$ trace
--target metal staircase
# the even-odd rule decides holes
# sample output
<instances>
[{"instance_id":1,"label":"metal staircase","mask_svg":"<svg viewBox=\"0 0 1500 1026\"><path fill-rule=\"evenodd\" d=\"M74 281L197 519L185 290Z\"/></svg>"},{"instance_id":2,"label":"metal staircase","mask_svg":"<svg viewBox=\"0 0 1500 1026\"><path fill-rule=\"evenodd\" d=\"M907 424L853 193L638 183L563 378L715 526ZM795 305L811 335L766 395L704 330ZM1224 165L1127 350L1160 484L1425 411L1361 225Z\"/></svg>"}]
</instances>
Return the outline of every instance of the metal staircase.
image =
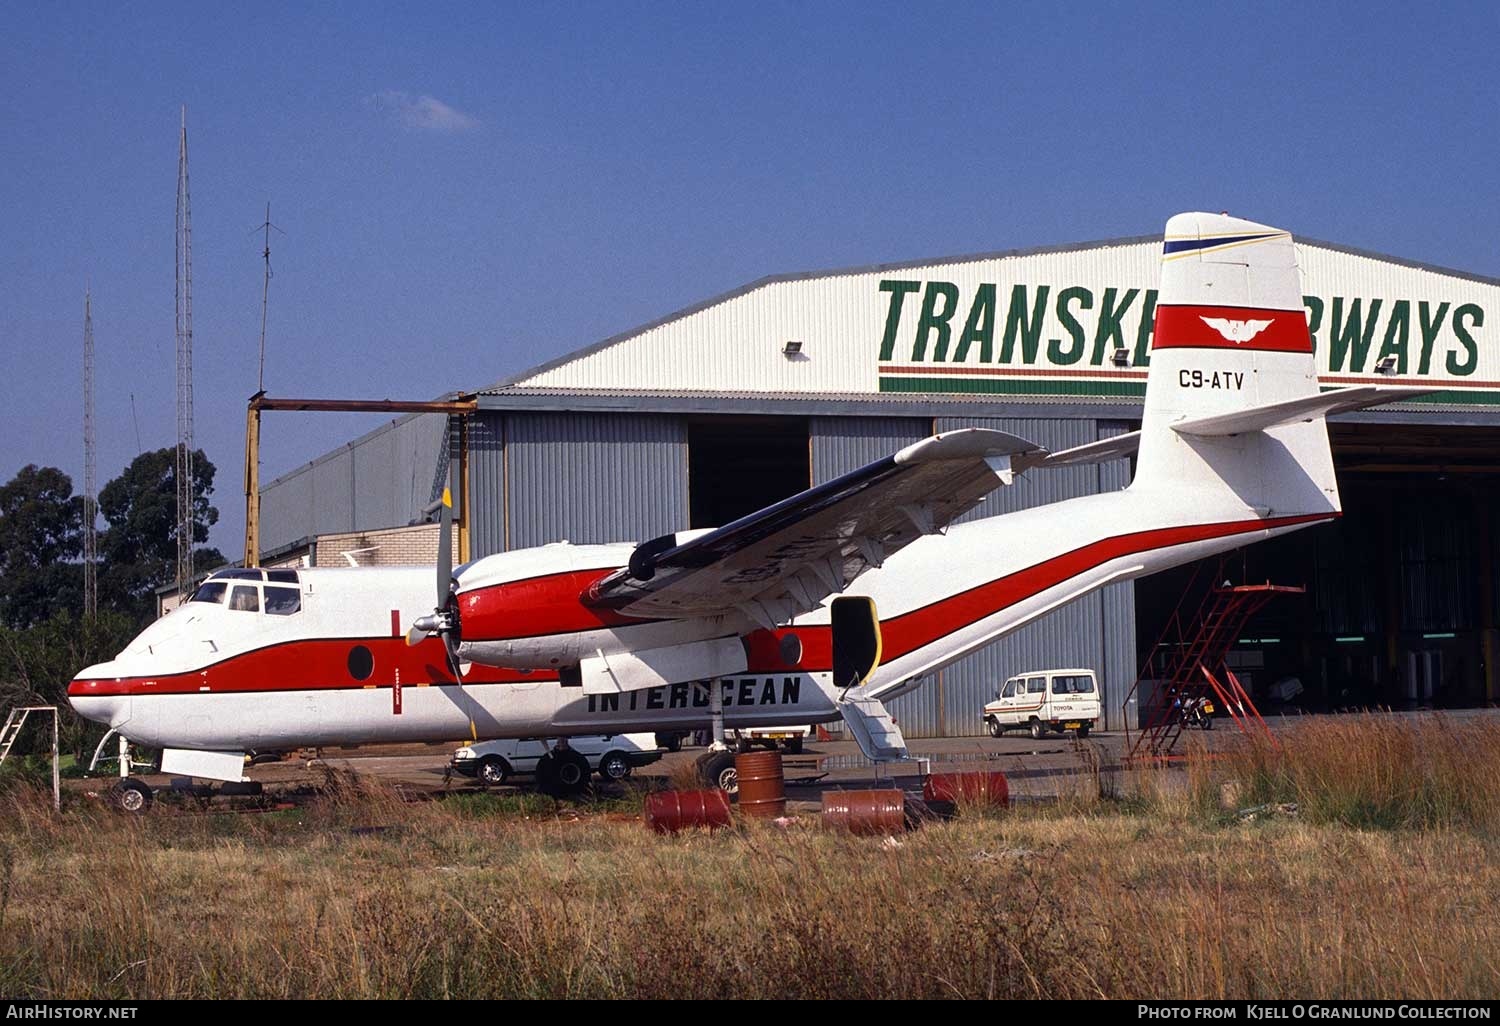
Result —
<instances>
[{"instance_id":1,"label":"metal staircase","mask_svg":"<svg viewBox=\"0 0 1500 1026\"><path fill-rule=\"evenodd\" d=\"M1169 759L1185 728L1180 709L1199 699L1211 697L1241 731L1277 743L1250 698L1226 663L1229 651L1238 640L1247 622L1278 594L1303 594L1305 587L1265 584L1211 587L1191 617L1184 617L1185 595L1144 664L1142 674L1126 696L1126 706L1137 696L1143 682L1155 681L1154 704L1145 712L1139 732L1130 747L1127 759Z\"/></svg>"}]
</instances>

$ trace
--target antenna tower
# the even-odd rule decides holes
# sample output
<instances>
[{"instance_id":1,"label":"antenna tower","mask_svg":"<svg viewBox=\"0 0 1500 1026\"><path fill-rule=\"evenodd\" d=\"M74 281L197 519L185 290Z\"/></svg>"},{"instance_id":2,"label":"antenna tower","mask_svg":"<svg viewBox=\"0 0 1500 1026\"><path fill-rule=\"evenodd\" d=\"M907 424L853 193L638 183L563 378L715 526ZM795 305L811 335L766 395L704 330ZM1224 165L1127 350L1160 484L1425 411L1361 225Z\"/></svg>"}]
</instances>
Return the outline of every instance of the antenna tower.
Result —
<instances>
[{"instance_id":1,"label":"antenna tower","mask_svg":"<svg viewBox=\"0 0 1500 1026\"><path fill-rule=\"evenodd\" d=\"M96 468L94 410L94 345L91 315L91 296L86 290L83 347L83 409L84 471L83 524L84 616L91 619L97 612L97 578L96 573L97 553L96 518L97 511L95 474Z\"/></svg>"},{"instance_id":2,"label":"antenna tower","mask_svg":"<svg viewBox=\"0 0 1500 1026\"><path fill-rule=\"evenodd\" d=\"M178 437L175 468L177 511L177 568L176 581L179 596L184 596L193 579L194 469L192 354L191 239L186 110L184 104L181 116L176 222L176 381Z\"/></svg>"}]
</instances>

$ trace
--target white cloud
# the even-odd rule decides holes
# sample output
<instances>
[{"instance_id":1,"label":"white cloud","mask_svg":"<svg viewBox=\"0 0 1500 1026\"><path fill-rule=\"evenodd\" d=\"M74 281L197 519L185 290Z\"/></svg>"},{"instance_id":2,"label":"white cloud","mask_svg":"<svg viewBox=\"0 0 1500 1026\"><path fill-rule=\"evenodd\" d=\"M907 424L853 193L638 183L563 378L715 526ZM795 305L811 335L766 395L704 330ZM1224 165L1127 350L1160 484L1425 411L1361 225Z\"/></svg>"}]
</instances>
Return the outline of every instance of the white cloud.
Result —
<instances>
[{"instance_id":1,"label":"white cloud","mask_svg":"<svg viewBox=\"0 0 1500 1026\"><path fill-rule=\"evenodd\" d=\"M478 128L480 123L477 119L429 95L415 95L399 90L386 90L369 96L367 101L377 108L388 113L404 126L414 130L450 134L465 132Z\"/></svg>"}]
</instances>

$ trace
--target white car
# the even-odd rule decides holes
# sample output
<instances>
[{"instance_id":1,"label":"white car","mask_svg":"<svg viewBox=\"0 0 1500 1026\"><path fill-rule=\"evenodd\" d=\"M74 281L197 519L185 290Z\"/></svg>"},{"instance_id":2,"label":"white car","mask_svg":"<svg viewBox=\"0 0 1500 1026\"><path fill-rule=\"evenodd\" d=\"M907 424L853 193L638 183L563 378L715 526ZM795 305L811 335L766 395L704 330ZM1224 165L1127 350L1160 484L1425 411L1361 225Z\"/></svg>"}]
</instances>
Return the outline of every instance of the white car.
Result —
<instances>
[{"instance_id":1,"label":"white car","mask_svg":"<svg viewBox=\"0 0 1500 1026\"><path fill-rule=\"evenodd\" d=\"M453 755L450 765L455 772L480 779L486 784L500 785L513 775L535 773L538 760L550 749L548 742L538 739L500 739L460 747ZM586 757L590 770L609 780L620 780L629 776L633 769L658 761L663 754L650 733L573 737L568 739L569 747Z\"/></svg>"},{"instance_id":2,"label":"white car","mask_svg":"<svg viewBox=\"0 0 1500 1026\"><path fill-rule=\"evenodd\" d=\"M1027 729L1032 737L1039 739L1049 730L1059 731L1074 730L1079 738L1086 737L1100 716L1099 692L1094 672L1089 669L1076 668L1033 671L1010 678L997 690L996 699L983 708L983 718L991 736L999 738L1008 729Z\"/></svg>"}]
</instances>

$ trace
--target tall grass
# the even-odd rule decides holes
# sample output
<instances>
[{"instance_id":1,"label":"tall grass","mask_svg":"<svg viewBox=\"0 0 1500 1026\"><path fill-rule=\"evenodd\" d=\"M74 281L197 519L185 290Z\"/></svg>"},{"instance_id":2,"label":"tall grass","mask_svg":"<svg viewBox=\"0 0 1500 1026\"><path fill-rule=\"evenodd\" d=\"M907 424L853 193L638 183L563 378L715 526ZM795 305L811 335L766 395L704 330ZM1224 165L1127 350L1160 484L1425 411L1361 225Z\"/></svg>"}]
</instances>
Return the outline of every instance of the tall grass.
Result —
<instances>
[{"instance_id":1,"label":"tall grass","mask_svg":"<svg viewBox=\"0 0 1500 1026\"><path fill-rule=\"evenodd\" d=\"M1301 815L1315 822L1379 829L1463 829L1494 833L1500 826L1500 722L1489 716L1458 718L1435 713L1416 716L1369 714L1310 718L1279 734L1279 746L1261 741L1239 745L1214 772L1198 773L1197 784L1211 787L1219 778L1234 780L1244 795L1239 804L1295 803ZM1209 805L1210 797L1199 789L1200 800Z\"/></svg>"},{"instance_id":2,"label":"tall grass","mask_svg":"<svg viewBox=\"0 0 1500 1026\"><path fill-rule=\"evenodd\" d=\"M1490 817L1500 778L1475 772L1492 754L1441 771L1479 739L1461 722L1415 724L1413 736L1457 745L1445 755L1412 753L1425 765L1369 796L1370 808L1441 773L1466 774L1492 801L1421 798L1418 830L1349 830L1335 815L1229 823L1199 815L1198 795L1229 771L1245 777L1245 801L1291 798L1307 809L1312 789L1349 786L1313 773L1314 751L1336 739L1374 752L1390 742L1331 723L1332 735L1290 735L1281 756L1249 751L1194 771L1202 778L1129 800L1071 798L1055 806L1021 802L1009 814L936 823L894 840L748 822L731 831L656 837L639 823L534 798L412 803L355 779L335 778L321 801L293 811L251 816L173 814L166 807L132 820L79 801L54 816L49 794L18 789L0 798L0 992L17 997L839 997L1491 997L1500 983L1500 919L1489 914L1487 895L1500 891L1500 857ZM1352 752L1316 765L1351 768L1374 755Z\"/></svg>"}]
</instances>

